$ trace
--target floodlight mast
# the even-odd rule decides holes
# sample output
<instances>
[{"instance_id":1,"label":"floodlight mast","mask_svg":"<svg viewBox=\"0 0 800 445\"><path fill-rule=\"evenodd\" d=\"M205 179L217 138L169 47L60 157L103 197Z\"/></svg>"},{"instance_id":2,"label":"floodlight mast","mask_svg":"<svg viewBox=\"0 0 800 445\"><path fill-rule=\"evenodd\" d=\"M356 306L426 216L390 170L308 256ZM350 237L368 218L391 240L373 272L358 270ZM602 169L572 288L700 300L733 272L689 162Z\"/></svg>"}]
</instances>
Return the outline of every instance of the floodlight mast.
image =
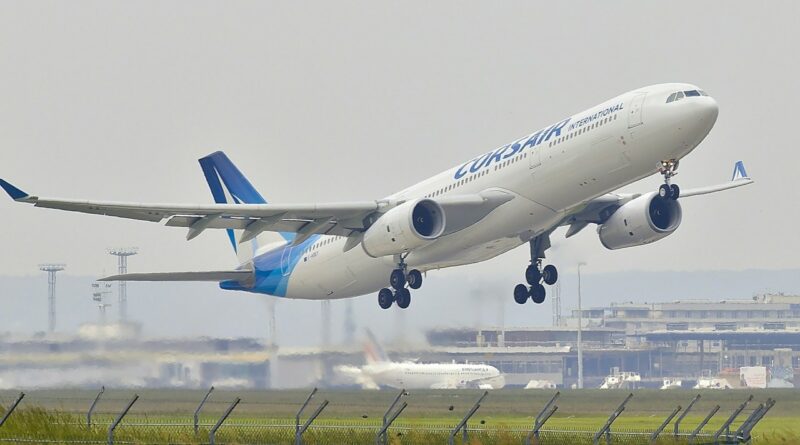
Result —
<instances>
[{"instance_id":1,"label":"floodlight mast","mask_svg":"<svg viewBox=\"0 0 800 445\"><path fill-rule=\"evenodd\" d=\"M127 257L138 254L138 247L121 247L119 248L108 248L107 251L110 255L118 256L118 273L123 274L127 273ZM127 287L125 281L119 281L118 284L119 321L123 322L127 321Z\"/></svg>"},{"instance_id":2,"label":"floodlight mast","mask_svg":"<svg viewBox=\"0 0 800 445\"><path fill-rule=\"evenodd\" d=\"M56 311L55 307L56 293L56 273L65 269L67 265L63 264L48 263L50 264L41 264L38 266L40 270L46 272L48 275L48 333L54 333L56 322Z\"/></svg>"}]
</instances>

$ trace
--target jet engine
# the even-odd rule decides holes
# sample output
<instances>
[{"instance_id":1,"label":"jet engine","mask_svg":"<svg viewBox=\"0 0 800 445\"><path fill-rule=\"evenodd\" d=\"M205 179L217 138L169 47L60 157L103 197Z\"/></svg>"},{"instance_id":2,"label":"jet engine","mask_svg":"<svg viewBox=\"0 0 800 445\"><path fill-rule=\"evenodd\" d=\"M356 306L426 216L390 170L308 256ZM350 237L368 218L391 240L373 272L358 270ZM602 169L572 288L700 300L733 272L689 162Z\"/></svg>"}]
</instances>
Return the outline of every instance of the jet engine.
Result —
<instances>
[{"instance_id":1,"label":"jet engine","mask_svg":"<svg viewBox=\"0 0 800 445\"><path fill-rule=\"evenodd\" d=\"M418 199L409 201L391 209L377 219L367 230L363 236L362 245L366 253L372 257L379 257L404 253L429 243L441 236L445 229L445 215L441 206L433 200L427 199Z\"/></svg>"},{"instance_id":2,"label":"jet engine","mask_svg":"<svg viewBox=\"0 0 800 445\"><path fill-rule=\"evenodd\" d=\"M680 224L682 216L681 207L677 200L661 198L655 191L634 199L619 208L602 224L598 226L598 232L601 243L607 248L613 250L652 243L669 235L675 231Z\"/></svg>"}]
</instances>

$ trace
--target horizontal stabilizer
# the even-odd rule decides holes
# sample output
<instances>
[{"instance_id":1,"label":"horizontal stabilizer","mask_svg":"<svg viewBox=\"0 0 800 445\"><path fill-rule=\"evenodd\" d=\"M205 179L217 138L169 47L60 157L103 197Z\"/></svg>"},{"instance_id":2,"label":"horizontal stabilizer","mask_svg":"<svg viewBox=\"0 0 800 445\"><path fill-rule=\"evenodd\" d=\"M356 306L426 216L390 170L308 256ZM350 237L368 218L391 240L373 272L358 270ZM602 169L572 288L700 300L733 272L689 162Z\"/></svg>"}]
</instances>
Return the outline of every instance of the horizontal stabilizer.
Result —
<instances>
[{"instance_id":1,"label":"horizontal stabilizer","mask_svg":"<svg viewBox=\"0 0 800 445\"><path fill-rule=\"evenodd\" d=\"M132 273L115 275L99 279L98 281L226 281L230 280L244 282L253 278L253 272L249 270L235 270L233 271L218 271L196 272L172 272L150 273Z\"/></svg>"}]
</instances>

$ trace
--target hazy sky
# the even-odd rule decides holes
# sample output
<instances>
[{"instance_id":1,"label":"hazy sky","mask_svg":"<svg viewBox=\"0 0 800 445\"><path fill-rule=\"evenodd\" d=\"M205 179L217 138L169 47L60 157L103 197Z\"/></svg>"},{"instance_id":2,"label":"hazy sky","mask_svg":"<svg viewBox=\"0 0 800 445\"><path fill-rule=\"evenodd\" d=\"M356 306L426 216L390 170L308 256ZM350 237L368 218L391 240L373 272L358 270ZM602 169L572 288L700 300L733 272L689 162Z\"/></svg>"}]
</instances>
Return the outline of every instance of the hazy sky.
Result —
<instances>
[{"instance_id":1,"label":"hazy sky","mask_svg":"<svg viewBox=\"0 0 800 445\"><path fill-rule=\"evenodd\" d=\"M269 201L283 203L377 199L622 92L653 83L683 81L699 85L717 99L721 109L717 124L705 142L682 162L676 181L684 188L728 181L734 161L743 159L756 185L720 194L683 200L684 220L677 233L651 246L612 252L603 249L592 229L565 242L560 230L549 257L566 272L580 259L589 261L588 271L738 269L787 269L800 267L800 238L793 227L800 217L795 166L800 165L797 144L799 2L549 2L354 2L3 2L0 6L0 175L29 193L44 196L150 202L212 202L196 158L223 148ZM142 254L131 260L131 271L229 269L236 260L222 231L211 231L188 243L183 230L149 223L39 209L1 199L0 270L9 276L36 273L37 262L65 261L71 274L96 275L113 272L115 264L105 247L139 245ZM442 274L443 280L507 274L521 280L528 252L524 247L487 263ZM661 179L654 177L628 187L629 191L654 191Z\"/></svg>"}]
</instances>

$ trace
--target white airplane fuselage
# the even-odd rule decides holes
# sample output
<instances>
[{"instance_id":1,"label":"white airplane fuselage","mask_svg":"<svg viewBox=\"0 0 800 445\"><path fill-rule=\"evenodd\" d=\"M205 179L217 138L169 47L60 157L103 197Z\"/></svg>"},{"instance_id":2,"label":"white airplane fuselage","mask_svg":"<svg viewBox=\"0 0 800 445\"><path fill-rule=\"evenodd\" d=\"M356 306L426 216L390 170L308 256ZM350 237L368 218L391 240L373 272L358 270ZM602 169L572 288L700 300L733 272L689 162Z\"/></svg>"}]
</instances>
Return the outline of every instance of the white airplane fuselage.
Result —
<instances>
[{"instance_id":1,"label":"white airplane fuselage","mask_svg":"<svg viewBox=\"0 0 800 445\"><path fill-rule=\"evenodd\" d=\"M385 386L394 388L417 389L452 389L470 387L485 387L495 389L501 389L505 383L499 371L494 367L488 365L472 364L441 364L435 363L429 364L384 362L365 365L361 370L362 374L378 386Z\"/></svg>"},{"instance_id":2,"label":"white airplane fuselage","mask_svg":"<svg viewBox=\"0 0 800 445\"><path fill-rule=\"evenodd\" d=\"M690 84L660 84L627 92L504 146L476 157L386 198L390 200L406 200L475 194L487 190L498 190L512 194L515 198L498 207L478 222L454 233L443 236L420 248L412 250L404 260L409 268L427 271L485 261L521 245L532 237L552 228L572 212L593 199L657 172L661 160L682 159L705 138L717 120L718 108L713 98L704 95L670 103L665 100L672 92L699 89ZM253 263L257 276L272 274L273 278L246 290L299 299L330 299L351 297L375 292L387 285L387 276L398 266L394 256L372 257L360 246L344 251L345 237L316 235L304 243L293 247L286 243L258 247Z\"/></svg>"}]
</instances>

